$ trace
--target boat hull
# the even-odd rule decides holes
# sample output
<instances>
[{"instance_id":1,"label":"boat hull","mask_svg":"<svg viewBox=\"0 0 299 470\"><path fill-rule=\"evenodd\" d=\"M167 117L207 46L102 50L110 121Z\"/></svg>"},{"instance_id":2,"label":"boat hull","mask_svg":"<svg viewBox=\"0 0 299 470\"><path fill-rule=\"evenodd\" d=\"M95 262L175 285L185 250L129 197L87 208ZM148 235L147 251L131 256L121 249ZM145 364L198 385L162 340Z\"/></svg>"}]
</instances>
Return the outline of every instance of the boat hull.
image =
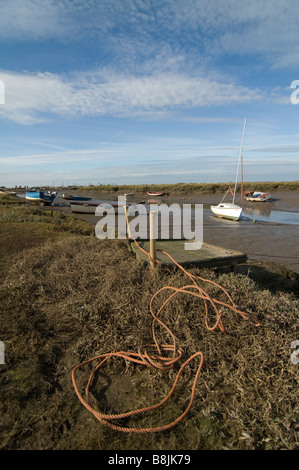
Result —
<instances>
[{"instance_id":1,"label":"boat hull","mask_svg":"<svg viewBox=\"0 0 299 470\"><path fill-rule=\"evenodd\" d=\"M147 192L147 195L153 197L159 197L167 194L164 192Z\"/></svg>"},{"instance_id":2,"label":"boat hull","mask_svg":"<svg viewBox=\"0 0 299 470\"><path fill-rule=\"evenodd\" d=\"M220 203L219 205L215 206L211 205L211 211L218 217L232 220L237 221L240 219L242 212L242 207L232 203Z\"/></svg>"},{"instance_id":3,"label":"boat hull","mask_svg":"<svg viewBox=\"0 0 299 470\"><path fill-rule=\"evenodd\" d=\"M80 204L76 204L72 202L70 205L73 213L78 213L95 214L96 207L92 206L85 203Z\"/></svg>"},{"instance_id":4,"label":"boat hull","mask_svg":"<svg viewBox=\"0 0 299 470\"><path fill-rule=\"evenodd\" d=\"M25 193L25 197L27 201L36 203L43 204L51 205L53 202L56 196L56 194L51 194L47 195L42 191L29 191Z\"/></svg>"},{"instance_id":5,"label":"boat hull","mask_svg":"<svg viewBox=\"0 0 299 470\"><path fill-rule=\"evenodd\" d=\"M87 197L75 196L63 194L63 196L62 194L63 199L69 200L82 201L88 201L93 199L91 197Z\"/></svg>"},{"instance_id":6,"label":"boat hull","mask_svg":"<svg viewBox=\"0 0 299 470\"><path fill-rule=\"evenodd\" d=\"M112 207L114 209L114 213L117 214L121 211L124 212L123 210L124 206L129 206L133 204L127 203L125 204L119 203L115 201L89 201L91 202L85 201L87 202L81 201L71 201L70 205L71 207L72 212L76 213L95 214L97 206L101 206L107 209Z\"/></svg>"},{"instance_id":7,"label":"boat hull","mask_svg":"<svg viewBox=\"0 0 299 470\"><path fill-rule=\"evenodd\" d=\"M263 202L269 200L271 197L271 193L253 192L248 192L250 193L245 193L244 197L247 201L254 202Z\"/></svg>"}]
</instances>

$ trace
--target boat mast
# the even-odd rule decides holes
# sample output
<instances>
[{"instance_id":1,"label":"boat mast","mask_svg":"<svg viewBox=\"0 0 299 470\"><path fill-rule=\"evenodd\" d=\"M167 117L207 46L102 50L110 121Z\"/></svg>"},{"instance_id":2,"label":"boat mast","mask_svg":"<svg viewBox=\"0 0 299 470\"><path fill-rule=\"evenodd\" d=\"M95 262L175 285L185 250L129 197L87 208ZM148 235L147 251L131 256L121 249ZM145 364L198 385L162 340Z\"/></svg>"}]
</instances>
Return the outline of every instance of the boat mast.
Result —
<instances>
[{"instance_id":1,"label":"boat mast","mask_svg":"<svg viewBox=\"0 0 299 470\"><path fill-rule=\"evenodd\" d=\"M242 177L241 186L241 205L243 205L243 146L245 131L247 119L245 116L243 131L241 143L239 159L237 172L235 186L233 199L233 203L235 202L235 198L237 189L237 185L238 177L240 163L241 161L241 172L242 174L241 179Z\"/></svg>"}]
</instances>

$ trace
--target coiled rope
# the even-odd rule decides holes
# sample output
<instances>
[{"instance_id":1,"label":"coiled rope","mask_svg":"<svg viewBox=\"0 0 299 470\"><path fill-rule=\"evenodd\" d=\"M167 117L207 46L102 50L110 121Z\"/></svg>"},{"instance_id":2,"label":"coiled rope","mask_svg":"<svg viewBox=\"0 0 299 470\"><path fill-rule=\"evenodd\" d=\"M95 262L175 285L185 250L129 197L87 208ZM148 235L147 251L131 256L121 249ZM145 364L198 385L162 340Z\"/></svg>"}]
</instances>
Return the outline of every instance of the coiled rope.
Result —
<instances>
[{"instance_id":1,"label":"coiled rope","mask_svg":"<svg viewBox=\"0 0 299 470\"><path fill-rule=\"evenodd\" d=\"M205 326L210 332L218 327L223 332L225 331L221 320L224 307L228 308L241 316L256 326L260 325L259 321L251 314L242 311L236 308L230 295L224 288L213 281L196 276L190 273L177 263L171 255L164 250L156 249L170 258L176 266L188 276L192 283L181 288L177 288L170 286L164 286L155 293L151 299L149 305L151 314L153 318L152 329L154 344L140 346L138 353L121 351L98 355L76 366L72 372L72 380L75 391L80 401L94 416L100 423L114 430L129 433L145 433L165 431L177 425L186 415L190 409L194 399L197 381L203 364L203 353L199 351L192 355L181 365L170 391L164 399L158 403L151 406L141 408L118 414L106 414L96 410L92 401L90 390L93 380L101 367L112 357L118 357L130 362L161 370L169 370L180 361L183 355L183 350L177 346L175 337L171 330L163 323L159 316L164 308L174 297L180 293L194 296L203 301L205 306ZM185 367L196 358L200 360L194 378L189 402L183 413L170 423L162 426L137 428L133 427L126 427L111 422L153 411L162 406L169 400ZM76 382L76 372L81 368L95 361L100 361L91 373L85 390L86 400L82 396ZM198 284L198 280L213 284L223 291L227 298L227 303L210 297ZM155 329L157 323L168 332L172 340L172 344L160 345L157 340ZM161 292L167 290L172 291L155 315L153 307L153 301ZM209 304L216 314L216 322L210 326L208 321L209 311ZM150 258L150 254L146 251L134 240L137 246Z\"/></svg>"}]
</instances>

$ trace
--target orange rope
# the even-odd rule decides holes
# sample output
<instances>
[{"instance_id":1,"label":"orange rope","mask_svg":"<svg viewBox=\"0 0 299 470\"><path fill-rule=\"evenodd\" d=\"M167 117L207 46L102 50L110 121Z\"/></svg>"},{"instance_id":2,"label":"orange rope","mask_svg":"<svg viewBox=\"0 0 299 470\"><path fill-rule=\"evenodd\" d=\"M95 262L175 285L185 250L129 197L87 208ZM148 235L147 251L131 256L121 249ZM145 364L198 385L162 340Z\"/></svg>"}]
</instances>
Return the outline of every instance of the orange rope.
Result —
<instances>
[{"instance_id":1,"label":"orange rope","mask_svg":"<svg viewBox=\"0 0 299 470\"><path fill-rule=\"evenodd\" d=\"M80 401L95 417L98 421L114 430L125 432L145 433L162 431L170 429L181 421L186 416L192 405L195 393L196 385L203 362L203 355L201 351L197 352L188 358L180 368L175 379L171 389L165 398L157 404L150 406L118 414L105 414L95 410L90 393L90 387L95 376L99 369L106 363L109 358L116 357L138 364L162 370L168 370L174 367L175 364L179 362L183 355L182 349L178 348L176 344L176 338L169 328L158 317L164 308L174 297L180 293L192 295L204 301L205 309L205 324L207 329L211 331L218 327L223 332L225 331L221 320L222 310L218 309L218 304L224 308L228 308L237 313L257 326L261 325L255 317L236 308L229 293L223 287L212 281L194 275L188 272L171 257L166 251L156 249L169 257L191 280L193 284L178 288L167 286L163 287L154 294L150 301L150 312L153 317L152 332L154 341L154 345L144 345L140 347L138 353L120 351L118 352L102 354L88 360L76 366L72 372L72 380L75 391ZM169 400L184 369L191 361L197 357L201 358L194 379L189 402L185 410L180 416L170 423L162 426L145 428L125 427L118 424L114 424L110 421L118 420L142 414L154 410L163 405ZM76 381L76 372L82 367L93 362L101 360L100 362L91 373L85 391L87 402L83 397L79 391ZM229 303L224 302L211 298L198 284L196 280L202 281L213 284L222 290L226 295ZM173 342L171 345L159 345L156 337L155 328L156 323L159 323L169 334ZM161 292L168 289L173 291L155 314L153 310L153 301ZM213 308L216 316L216 320L213 326L209 326L208 321L208 307L210 304ZM138 245L135 239L136 245L150 258L150 254ZM165 353L172 353L172 357L165 356Z\"/></svg>"}]
</instances>

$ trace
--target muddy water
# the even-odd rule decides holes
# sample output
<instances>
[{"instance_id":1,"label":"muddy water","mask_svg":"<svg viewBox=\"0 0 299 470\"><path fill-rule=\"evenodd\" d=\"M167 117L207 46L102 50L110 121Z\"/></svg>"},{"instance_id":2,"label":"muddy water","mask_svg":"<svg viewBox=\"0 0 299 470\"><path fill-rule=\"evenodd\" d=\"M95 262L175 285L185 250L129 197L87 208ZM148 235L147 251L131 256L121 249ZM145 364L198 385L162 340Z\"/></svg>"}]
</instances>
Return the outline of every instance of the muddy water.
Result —
<instances>
[{"instance_id":1,"label":"muddy water","mask_svg":"<svg viewBox=\"0 0 299 470\"><path fill-rule=\"evenodd\" d=\"M247 204L244 210L244 215L241 221L235 222L222 219L218 219L208 213L204 221L204 240L211 243L233 249L239 250L247 254L249 259L265 262L272 262L279 264L299 274L299 192L283 192L274 194L271 202L261 203L254 202Z\"/></svg>"},{"instance_id":2,"label":"muddy water","mask_svg":"<svg viewBox=\"0 0 299 470\"><path fill-rule=\"evenodd\" d=\"M299 225L299 212L283 211L279 210L263 209L265 210L250 208L246 208L243 212L243 216L251 220L262 221L271 223L275 223L293 225Z\"/></svg>"}]
</instances>

